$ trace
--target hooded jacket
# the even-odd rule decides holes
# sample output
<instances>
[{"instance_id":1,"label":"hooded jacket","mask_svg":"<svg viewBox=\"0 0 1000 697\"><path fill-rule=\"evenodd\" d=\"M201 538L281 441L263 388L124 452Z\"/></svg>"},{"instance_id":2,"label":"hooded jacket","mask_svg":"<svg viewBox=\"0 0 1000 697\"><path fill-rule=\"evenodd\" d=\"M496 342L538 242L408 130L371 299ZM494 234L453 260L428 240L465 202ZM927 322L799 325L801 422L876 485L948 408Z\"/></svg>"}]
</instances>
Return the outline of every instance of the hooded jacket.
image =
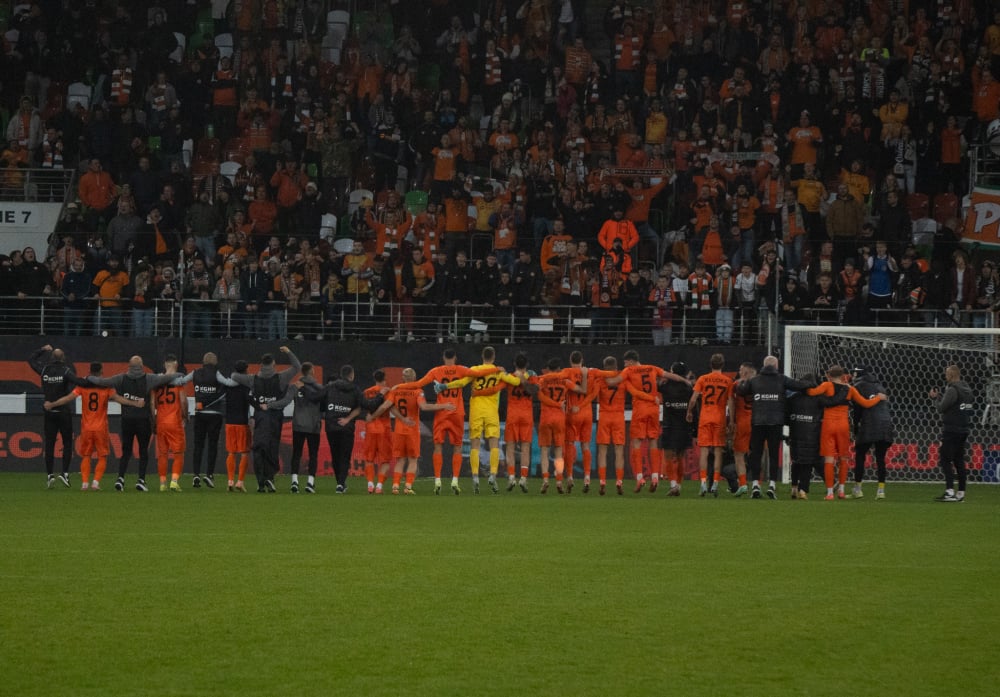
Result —
<instances>
[{"instance_id":1,"label":"hooded jacket","mask_svg":"<svg viewBox=\"0 0 1000 697\"><path fill-rule=\"evenodd\" d=\"M971 388L963 381L960 380L949 384L937 406L942 415L942 425L944 434L961 435L969 433L973 408L973 396Z\"/></svg>"},{"instance_id":2,"label":"hooded jacket","mask_svg":"<svg viewBox=\"0 0 1000 697\"><path fill-rule=\"evenodd\" d=\"M866 409L856 405L852 406L855 425L855 441L862 443L869 443L883 441L891 443L894 439L894 429L890 407L888 401L881 401L874 406ZM879 393L885 393L885 387L869 373L862 373L855 380L853 384L862 397L870 398Z\"/></svg>"},{"instance_id":3,"label":"hooded jacket","mask_svg":"<svg viewBox=\"0 0 1000 697\"><path fill-rule=\"evenodd\" d=\"M292 422L293 431L297 432L315 434L320 433L323 419L321 411L322 405L326 395L326 391L323 386L318 383L313 376L309 375L301 378L302 386L296 390L294 402L294 412Z\"/></svg>"},{"instance_id":4,"label":"hooded jacket","mask_svg":"<svg viewBox=\"0 0 1000 697\"><path fill-rule=\"evenodd\" d=\"M122 406L120 416L124 419L151 419L149 394L154 389L184 377L179 374L157 374L147 373L144 366L130 366L126 372L107 378L91 376L87 376L86 380L93 385L101 387L113 387L123 398L135 400L145 399L144 407Z\"/></svg>"},{"instance_id":5,"label":"hooded jacket","mask_svg":"<svg viewBox=\"0 0 1000 697\"><path fill-rule=\"evenodd\" d=\"M325 413L326 431L354 431L354 420L345 425L339 424L339 419L346 417L357 408L373 411L382 403L383 397L379 395L370 400L365 398L362 391L354 382L339 378L330 383L326 386L325 397L322 408Z\"/></svg>"},{"instance_id":6,"label":"hooded jacket","mask_svg":"<svg viewBox=\"0 0 1000 697\"><path fill-rule=\"evenodd\" d=\"M755 426L779 426L785 423L786 411L786 393L791 392L798 392L812 386L802 381L793 379L778 372L776 367L768 365L763 367L755 377L737 384L736 393L752 400L752 410L751 423Z\"/></svg>"}]
</instances>

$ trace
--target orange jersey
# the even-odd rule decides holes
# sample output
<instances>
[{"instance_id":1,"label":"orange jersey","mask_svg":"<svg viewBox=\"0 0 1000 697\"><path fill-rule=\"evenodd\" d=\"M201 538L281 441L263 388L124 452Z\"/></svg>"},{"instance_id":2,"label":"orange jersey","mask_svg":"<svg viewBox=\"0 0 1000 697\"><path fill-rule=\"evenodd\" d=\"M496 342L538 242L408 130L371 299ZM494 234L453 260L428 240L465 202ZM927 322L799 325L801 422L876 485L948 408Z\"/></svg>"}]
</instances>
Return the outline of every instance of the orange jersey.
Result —
<instances>
[{"instance_id":1,"label":"orange jersey","mask_svg":"<svg viewBox=\"0 0 1000 697\"><path fill-rule=\"evenodd\" d=\"M166 385L155 389L153 395L156 407L156 421L158 428L163 428L183 430L184 402L187 399L184 386L174 386Z\"/></svg>"},{"instance_id":2,"label":"orange jersey","mask_svg":"<svg viewBox=\"0 0 1000 697\"><path fill-rule=\"evenodd\" d=\"M525 391L522 385L507 385L508 391L506 421L517 420L522 420L533 421L533 397ZM525 381L531 381L535 379L526 377Z\"/></svg>"},{"instance_id":3,"label":"orange jersey","mask_svg":"<svg viewBox=\"0 0 1000 697\"><path fill-rule=\"evenodd\" d=\"M433 382L448 383L463 378L469 374L469 370L466 366L454 365L442 365L432 369L422 378L416 384L422 387ZM461 421L465 415L463 392L461 388L445 389L436 395L436 402L442 404L455 404L455 411L440 411L435 414L435 420L443 418L456 418Z\"/></svg>"},{"instance_id":4,"label":"orange jersey","mask_svg":"<svg viewBox=\"0 0 1000 697\"><path fill-rule=\"evenodd\" d=\"M824 408L823 425L824 429L838 427L849 428L849 404L844 404ZM865 398L852 386L848 386L847 399L865 408L870 408L882 400L878 397ZM829 380L817 386L806 391L811 396L824 396L831 397L835 396L836 386Z\"/></svg>"},{"instance_id":5,"label":"orange jersey","mask_svg":"<svg viewBox=\"0 0 1000 697\"><path fill-rule=\"evenodd\" d=\"M607 385L607 379L619 375L619 371L609 371L590 369L588 373L588 381L593 379L597 394L596 398L599 406L599 418L603 419L606 416L619 416L624 419L626 389L621 384Z\"/></svg>"},{"instance_id":6,"label":"orange jersey","mask_svg":"<svg viewBox=\"0 0 1000 697\"><path fill-rule=\"evenodd\" d=\"M701 412L700 421L722 424L726 423L726 410L734 384L732 378L720 372L713 372L699 377L694 386L694 392L701 395Z\"/></svg>"},{"instance_id":7,"label":"orange jersey","mask_svg":"<svg viewBox=\"0 0 1000 697\"><path fill-rule=\"evenodd\" d=\"M393 432L397 434L419 435L420 423L420 405L426 403L423 388L416 383L403 383L393 388L386 396L398 413L404 417L410 419L414 422L412 426L405 424L400 418L395 421Z\"/></svg>"},{"instance_id":8,"label":"orange jersey","mask_svg":"<svg viewBox=\"0 0 1000 697\"><path fill-rule=\"evenodd\" d=\"M541 422L552 421L563 421L565 416L565 405L567 393L566 380L575 377L573 373L563 369L562 371L548 373L532 378L532 382L539 384L539 399L542 403L541 416ZM574 369L578 375L579 369Z\"/></svg>"},{"instance_id":9,"label":"orange jersey","mask_svg":"<svg viewBox=\"0 0 1000 697\"><path fill-rule=\"evenodd\" d=\"M567 395L567 416L570 418L584 418L592 415L592 411L590 407L591 402L597 397L597 392L594 388L588 373L587 390L585 394L581 394L570 389ZM572 378L566 382L570 387L575 386L582 387L582 371L579 379ZM572 412L572 407L578 407L578 412L574 414Z\"/></svg>"},{"instance_id":10,"label":"orange jersey","mask_svg":"<svg viewBox=\"0 0 1000 697\"><path fill-rule=\"evenodd\" d=\"M387 411L380 416L366 421L365 425L366 433L366 439L370 439L374 436L383 436L391 432L391 417ZM373 399L381 394L381 387L377 385L373 385L365 390L363 394L365 398L369 400Z\"/></svg>"},{"instance_id":11,"label":"orange jersey","mask_svg":"<svg viewBox=\"0 0 1000 697\"><path fill-rule=\"evenodd\" d=\"M82 399L81 412L81 431L108 431L108 418L107 409L109 399L114 390L110 388L88 387L76 387L72 393Z\"/></svg>"},{"instance_id":12,"label":"orange jersey","mask_svg":"<svg viewBox=\"0 0 1000 697\"><path fill-rule=\"evenodd\" d=\"M623 383L623 388L627 384L631 391L640 392L651 397L656 397L659 393L657 381L667 373L663 369L653 365L635 364L624 368L620 373ZM649 401L639 398L633 398L633 410L644 412L659 411L659 404L655 401Z\"/></svg>"},{"instance_id":13,"label":"orange jersey","mask_svg":"<svg viewBox=\"0 0 1000 697\"><path fill-rule=\"evenodd\" d=\"M749 431L751 426L752 408L753 403L752 398L738 394L734 392L734 414L737 430L744 430Z\"/></svg>"}]
</instances>

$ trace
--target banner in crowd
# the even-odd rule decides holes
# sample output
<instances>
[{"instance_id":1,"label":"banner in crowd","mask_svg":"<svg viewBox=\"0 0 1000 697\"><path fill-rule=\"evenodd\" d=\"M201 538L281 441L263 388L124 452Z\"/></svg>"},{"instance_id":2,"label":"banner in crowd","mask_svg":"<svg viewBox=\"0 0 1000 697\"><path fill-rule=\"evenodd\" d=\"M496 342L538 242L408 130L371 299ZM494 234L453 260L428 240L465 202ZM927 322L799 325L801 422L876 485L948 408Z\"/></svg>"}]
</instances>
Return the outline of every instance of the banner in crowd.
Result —
<instances>
[{"instance_id":1,"label":"banner in crowd","mask_svg":"<svg viewBox=\"0 0 1000 697\"><path fill-rule=\"evenodd\" d=\"M993 189L982 187L975 187L971 194L971 200L966 217L962 237L962 241L968 244L976 244L992 247L1000 247L1000 189Z\"/></svg>"}]
</instances>

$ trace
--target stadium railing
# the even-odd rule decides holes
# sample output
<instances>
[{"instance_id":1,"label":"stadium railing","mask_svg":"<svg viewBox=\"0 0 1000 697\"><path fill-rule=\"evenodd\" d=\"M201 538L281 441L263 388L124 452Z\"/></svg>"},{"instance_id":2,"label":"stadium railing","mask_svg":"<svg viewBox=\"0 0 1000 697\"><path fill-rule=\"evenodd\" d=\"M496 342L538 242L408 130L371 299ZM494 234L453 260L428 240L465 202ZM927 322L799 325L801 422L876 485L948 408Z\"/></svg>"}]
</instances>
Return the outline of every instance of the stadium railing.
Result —
<instances>
[{"instance_id":1,"label":"stadium railing","mask_svg":"<svg viewBox=\"0 0 1000 697\"><path fill-rule=\"evenodd\" d=\"M0 201L9 202L44 202L63 203L76 196L76 190L73 184L77 171L73 169L27 168L4 168L0 177Z\"/></svg>"},{"instance_id":2,"label":"stadium railing","mask_svg":"<svg viewBox=\"0 0 1000 697\"><path fill-rule=\"evenodd\" d=\"M91 297L71 308L58 296L0 297L0 334L21 335L158 337L163 338L233 338L337 340L530 343L628 343L719 344L780 346L785 325L842 326L847 317L843 308L805 310L794 319L757 306L732 309L731 316L712 310L674 308L669 319L654 326L653 308L597 307L574 305L495 306L479 304L438 304L426 302L377 303L356 297L326 304L313 299L296 302L269 302L257 313L244 312L235 301L159 298L140 310L131 299L110 300ZM872 309L854 325L886 327L996 327L994 311L971 311Z\"/></svg>"}]
</instances>

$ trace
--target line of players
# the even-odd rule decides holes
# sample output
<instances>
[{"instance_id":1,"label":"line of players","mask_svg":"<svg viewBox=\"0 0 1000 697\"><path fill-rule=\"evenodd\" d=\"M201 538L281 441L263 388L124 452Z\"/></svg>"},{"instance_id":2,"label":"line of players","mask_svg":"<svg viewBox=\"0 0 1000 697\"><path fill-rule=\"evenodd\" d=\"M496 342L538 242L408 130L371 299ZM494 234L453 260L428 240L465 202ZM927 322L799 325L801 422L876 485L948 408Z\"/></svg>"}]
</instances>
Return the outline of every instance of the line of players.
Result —
<instances>
[{"instance_id":1,"label":"line of players","mask_svg":"<svg viewBox=\"0 0 1000 697\"><path fill-rule=\"evenodd\" d=\"M606 492L609 454L613 452L616 491L623 494L626 392L632 399L632 420L628 431L636 494L642 490L650 473L650 491L655 493L662 477L670 482L669 496L679 496L693 425L697 423L701 495L718 495L723 450L731 438L738 480L734 495L761 498L761 462L766 448L770 465L767 496L775 498L781 428L786 418L785 394L791 390L803 397L790 419L795 466L793 493L804 499L817 453L823 455L828 500L833 498L833 465L841 463L839 497L843 499L847 468L847 402L871 407L886 396L863 397L847 385L847 374L835 366L818 388L778 374L776 358L768 357L759 376L752 364L744 363L735 382L723 372L722 354L710 357L711 371L694 381L686 365L677 362L668 370L640 363L637 351L626 351L621 371L614 356L605 358L602 369L584 367L581 352L572 352L568 369L552 358L537 376L519 354L512 374L496 366L494 349L485 347L482 364L471 368L457 365L455 350L445 350L442 364L417 381L413 369L405 369L402 383L390 389L381 370L375 373L375 384L363 393L353 384L353 371L346 365L339 379L324 386L315 382L310 363L303 364L284 346L292 367L277 373L272 356L265 354L259 374L249 376L244 361L228 379L217 370L217 357L207 353L203 367L186 375L178 374L176 358L168 355L162 375L146 374L141 357L132 357L127 373L104 379L96 362L85 381L74 376L61 351L46 346L30 360L40 373L46 396L46 460L49 486L53 485L52 458L56 436L62 434L65 452L72 429L67 404L81 397L82 431L78 445L85 488L99 489L110 449L107 421L107 401L122 403L122 453L115 488L123 491L133 443L139 444L139 476L135 489L144 492L151 424L155 424L160 490L179 491L186 442L184 424L187 418L186 382L195 382L194 486L214 487L214 460L219 431L225 421L228 489L245 491L244 478L252 449L259 491L274 491L284 405L295 402L291 491L298 493L298 472L304 445L309 449L307 493L314 493L320 421L324 421L340 492L346 491L355 418L366 418L365 471L369 493L380 493L392 469L392 490L411 494L420 452L419 411L436 411L433 426L435 493L441 493L445 442L452 448L452 492L459 494L465 414L463 388L471 384L469 404L470 456L474 492L479 494L480 446L485 439L489 449L489 487L499 492L499 393L508 390L505 442L509 492L518 486L526 493L536 398L541 406L537 431L543 474L541 494L550 486L550 454L558 493L572 492L577 453L582 454L583 492L590 491L593 403L597 402L597 464L600 495ZM427 403L423 388L434 384L435 403ZM64 456L63 482L68 486L68 459ZM709 483L709 458L714 455L714 477ZM201 476L202 454L207 455L207 472ZM752 490L747 485L747 465L751 470Z\"/></svg>"}]
</instances>

